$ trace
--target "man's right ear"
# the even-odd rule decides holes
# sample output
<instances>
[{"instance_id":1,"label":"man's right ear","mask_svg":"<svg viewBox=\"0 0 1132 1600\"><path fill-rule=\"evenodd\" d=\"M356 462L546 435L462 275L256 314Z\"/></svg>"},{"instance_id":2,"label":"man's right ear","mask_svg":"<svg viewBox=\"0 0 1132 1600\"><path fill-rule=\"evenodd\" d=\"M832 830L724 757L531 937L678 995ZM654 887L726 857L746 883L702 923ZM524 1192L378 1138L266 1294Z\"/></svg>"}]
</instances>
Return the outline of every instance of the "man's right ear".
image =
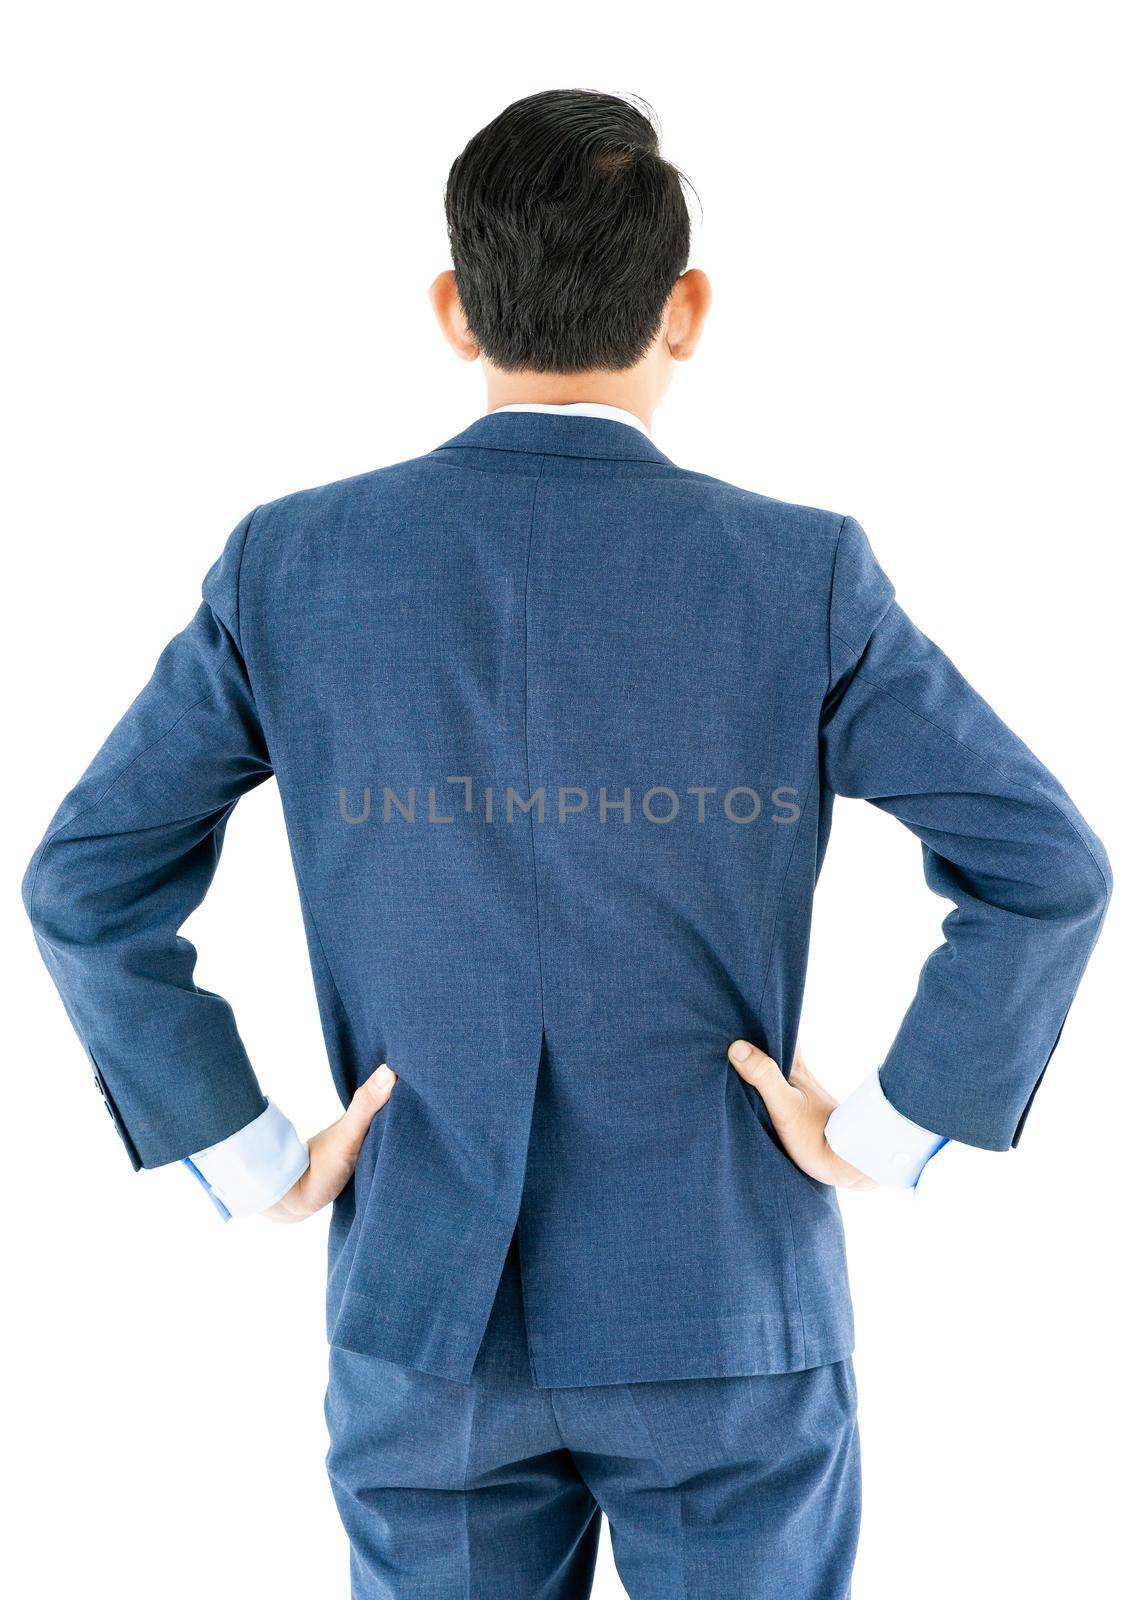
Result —
<instances>
[{"instance_id":1,"label":"man's right ear","mask_svg":"<svg viewBox=\"0 0 1132 1600\"><path fill-rule=\"evenodd\" d=\"M469 362L479 359L480 352L478 344L470 332L457 290L454 270L449 269L440 273L430 287L429 298L440 328L450 346L461 359Z\"/></svg>"}]
</instances>

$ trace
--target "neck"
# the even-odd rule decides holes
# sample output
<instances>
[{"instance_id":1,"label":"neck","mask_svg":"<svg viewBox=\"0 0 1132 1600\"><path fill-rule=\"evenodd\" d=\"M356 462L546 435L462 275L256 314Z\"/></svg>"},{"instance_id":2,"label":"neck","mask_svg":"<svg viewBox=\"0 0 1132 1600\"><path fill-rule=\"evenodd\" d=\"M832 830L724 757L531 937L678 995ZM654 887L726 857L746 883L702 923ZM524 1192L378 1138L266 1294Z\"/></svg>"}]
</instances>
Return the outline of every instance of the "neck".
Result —
<instances>
[{"instance_id":1,"label":"neck","mask_svg":"<svg viewBox=\"0 0 1132 1600\"><path fill-rule=\"evenodd\" d=\"M507 404L562 404L589 402L618 407L631 413L650 428L656 403L651 376L637 368L619 372L597 372L564 374L502 371L484 364L488 413Z\"/></svg>"}]
</instances>

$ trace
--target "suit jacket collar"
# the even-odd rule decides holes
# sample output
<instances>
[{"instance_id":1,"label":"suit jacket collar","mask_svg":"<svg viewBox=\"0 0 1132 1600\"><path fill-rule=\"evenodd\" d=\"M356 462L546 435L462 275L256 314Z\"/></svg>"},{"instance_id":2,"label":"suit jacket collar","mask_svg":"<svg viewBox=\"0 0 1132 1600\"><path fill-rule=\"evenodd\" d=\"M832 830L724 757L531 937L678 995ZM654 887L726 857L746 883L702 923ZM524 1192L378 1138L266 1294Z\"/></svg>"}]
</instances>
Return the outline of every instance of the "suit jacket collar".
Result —
<instances>
[{"instance_id":1,"label":"suit jacket collar","mask_svg":"<svg viewBox=\"0 0 1132 1600\"><path fill-rule=\"evenodd\" d=\"M669 459L640 431L620 422L581 416L526 412L494 412L479 419L468 428L442 445L439 449L466 449L537 453L579 457L648 461L672 466Z\"/></svg>"}]
</instances>

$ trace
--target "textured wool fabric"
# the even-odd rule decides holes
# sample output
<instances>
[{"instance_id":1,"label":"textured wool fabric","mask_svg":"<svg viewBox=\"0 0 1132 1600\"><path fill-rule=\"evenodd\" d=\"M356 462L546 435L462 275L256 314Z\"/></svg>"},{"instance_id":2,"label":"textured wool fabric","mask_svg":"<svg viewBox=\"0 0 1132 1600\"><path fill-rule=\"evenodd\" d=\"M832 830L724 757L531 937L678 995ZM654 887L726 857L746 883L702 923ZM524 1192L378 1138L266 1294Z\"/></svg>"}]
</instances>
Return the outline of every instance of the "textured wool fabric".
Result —
<instances>
[{"instance_id":1,"label":"textured wool fabric","mask_svg":"<svg viewBox=\"0 0 1132 1600\"><path fill-rule=\"evenodd\" d=\"M526 1347L517 1257L512 1249L473 1377L467 1386L415 1372L385 1360L333 1349L325 1410L332 1441L327 1468L350 1543L352 1594L363 1600L585 1600L590 1591L602 1512L608 1517L616 1565L631 1600L848 1600L860 1519L860 1469L854 1374L849 1360L792 1374L558 1389L534 1387Z\"/></svg>"},{"instance_id":2,"label":"textured wool fabric","mask_svg":"<svg viewBox=\"0 0 1132 1600\"><path fill-rule=\"evenodd\" d=\"M996 1150L1015 1141L1100 926L1110 883L1103 851L1053 778L903 613L853 519L771 500L674 466L645 436L614 421L513 413L489 416L428 456L264 505L242 521L204 584L204 603L61 809L26 875L25 895L41 946L134 1162L150 1167L214 1145L259 1115L266 1104L226 1003L193 984L194 949L176 931L209 887L229 812L241 794L274 773L285 812L332 1071L343 1100L384 1059L399 1075L332 1217L328 1317L333 1343L458 1382L470 1379L512 1233L519 1227L531 1360L538 1385L563 1387L794 1371L844 1359L853 1341L837 1196L796 1169L724 1053L742 1035L788 1066L797 1038L813 897L837 794L868 798L919 835L929 883L954 906L880 1074L885 1097L921 1128Z\"/></svg>"}]
</instances>

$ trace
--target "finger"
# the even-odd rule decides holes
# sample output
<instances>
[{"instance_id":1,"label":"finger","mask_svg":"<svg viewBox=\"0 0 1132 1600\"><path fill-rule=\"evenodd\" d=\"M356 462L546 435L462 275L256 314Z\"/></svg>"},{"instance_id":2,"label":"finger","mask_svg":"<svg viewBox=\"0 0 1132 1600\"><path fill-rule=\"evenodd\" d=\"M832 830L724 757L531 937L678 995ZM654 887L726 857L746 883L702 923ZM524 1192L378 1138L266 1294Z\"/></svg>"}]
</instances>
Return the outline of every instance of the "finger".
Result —
<instances>
[{"instance_id":1,"label":"finger","mask_svg":"<svg viewBox=\"0 0 1132 1600\"><path fill-rule=\"evenodd\" d=\"M387 1103L397 1076L387 1064L383 1063L356 1090L344 1114L336 1126L343 1143L359 1150L375 1115Z\"/></svg>"},{"instance_id":2,"label":"finger","mask_svg":"<svg viewBox=\"0 0 1132 1600\"><path fill-rule=\"evenodd\" d=\"M380 1067L353 1091L353 1097L341 1118L350 1131L360 1130L363 1140L369 1130L369 1125L392 1093L398 1077L388 1063L383 1061Z\"/></svg>"},{"instance_id":3,"label":"finger","mask_svg":"<svg viewBox=\"0 0 1132 1600\"><path fill-rule=\"evenodd\" d=\"M337 1121L309 1140L310 1161L308 1167L284 1197L265 1213L275 1221L298 1221L313 1214L337 1198L353 1174L361 1147L374 1117L388 1100L397 1076L383 1063L356 1091L344 1113Z\"/></svg>"},{"instance_id":4,"label":"finger","mask_svg":"<svg viewBox=\"0 0 1132 1600\"><path fill-rule=\"evenodd\" d=\"M353 1173L361 1148L375 1115L386 1103L397 1077L384 1063L355 1093L341 1118L310 1141L311 1162L307 1172L300 1181L310 1205L317 1209L337 1197Z\"/></svg>"},{"instance_id":5,"label":"finger","mask_svg":"<svg viewBox=\"0 0 1132 1600\"><path fill-rule=\"evenodd\" d=\"M735 1040L728 1049L729 1059L740 1076L757 1090L776 1124L782 1119L787 1118L796 1110L800 1092L791 1086L773 1059L745 1040Z\"/></svg>"}]
</instances>

